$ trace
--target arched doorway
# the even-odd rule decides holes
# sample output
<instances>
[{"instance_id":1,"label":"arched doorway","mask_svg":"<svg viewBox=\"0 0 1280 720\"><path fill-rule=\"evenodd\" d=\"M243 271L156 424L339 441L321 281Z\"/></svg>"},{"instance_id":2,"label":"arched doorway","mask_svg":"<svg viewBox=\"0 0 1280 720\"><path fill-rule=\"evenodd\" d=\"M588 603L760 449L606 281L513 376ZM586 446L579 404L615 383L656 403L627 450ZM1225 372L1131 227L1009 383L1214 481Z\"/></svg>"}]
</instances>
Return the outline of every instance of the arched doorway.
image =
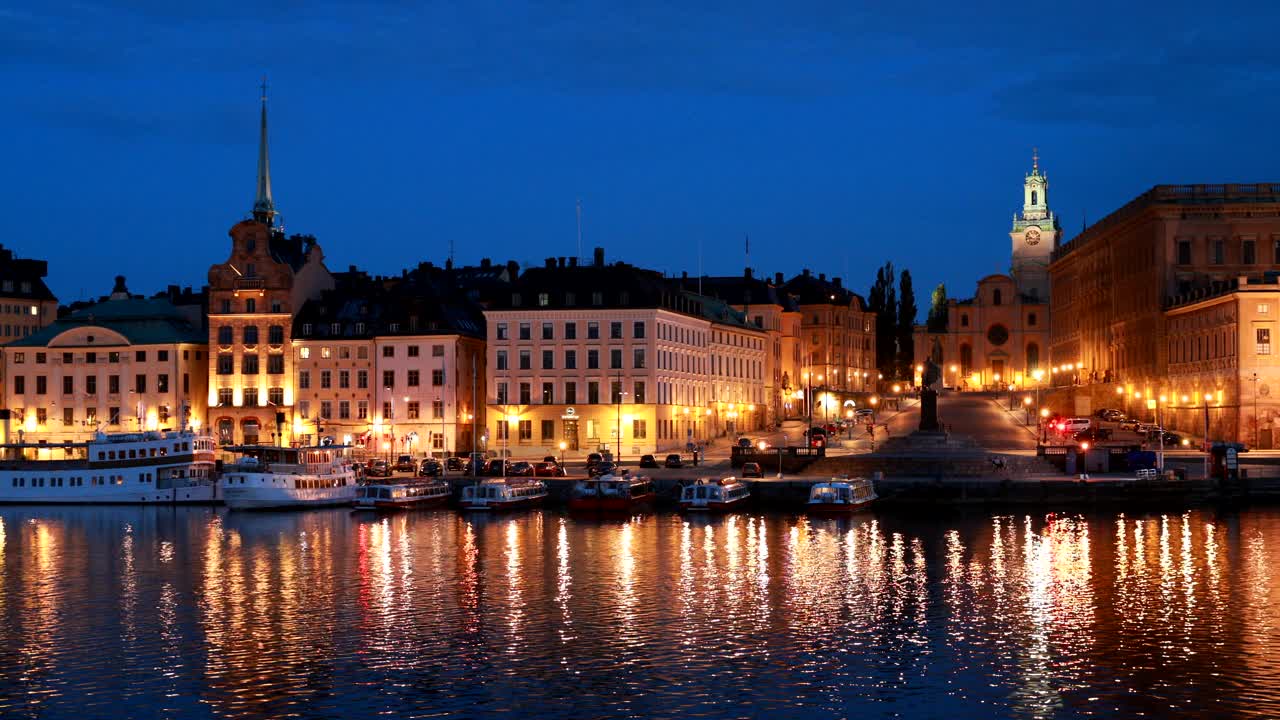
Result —
<instances>
[{"instance_id":1,"label":"arched doorway","mask_svg":"<svg viewBox=\"0 0 1280 720\"><path fill-rule=\"evenodd\" d=\"M243 419L241 426L244 444L249 445L260 444L260 432L261 426L259 420L255 417Z\"/></svg>"}]
</instances>

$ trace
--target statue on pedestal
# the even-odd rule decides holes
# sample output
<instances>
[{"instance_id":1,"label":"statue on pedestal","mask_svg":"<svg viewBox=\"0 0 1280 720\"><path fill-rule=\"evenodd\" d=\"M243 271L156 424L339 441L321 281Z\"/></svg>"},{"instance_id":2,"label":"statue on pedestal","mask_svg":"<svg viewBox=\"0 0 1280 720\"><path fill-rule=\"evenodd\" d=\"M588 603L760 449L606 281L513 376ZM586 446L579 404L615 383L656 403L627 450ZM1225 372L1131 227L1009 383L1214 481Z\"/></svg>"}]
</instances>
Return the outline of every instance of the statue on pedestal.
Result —
<instances>
[{"instance_id":1,"label":"statue on pedestal","mask_svg":"<svg viewBox=\"0 0 1280 720\"><path fill-rule=\"evenodd\" d=\"M941 370L931 357L926 360L922 376L922 386L920 396L921 404L919 430L925 432L937 432L941 430L937 414L937 391L933 386L938 383L941 378Z\"/></svg>"}]
</instances>

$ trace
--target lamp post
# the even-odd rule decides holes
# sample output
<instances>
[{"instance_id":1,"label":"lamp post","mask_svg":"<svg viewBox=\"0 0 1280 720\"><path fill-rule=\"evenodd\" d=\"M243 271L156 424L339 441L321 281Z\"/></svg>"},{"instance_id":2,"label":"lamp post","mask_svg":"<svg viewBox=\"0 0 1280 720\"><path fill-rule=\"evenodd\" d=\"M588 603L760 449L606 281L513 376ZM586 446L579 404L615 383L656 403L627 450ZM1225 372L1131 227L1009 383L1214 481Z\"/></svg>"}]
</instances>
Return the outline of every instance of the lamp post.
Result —
<instances>
[{"instance_id":1,"label":"lamp post","mask_svg":"<svg viewBox=\"0 0 1280 720\"><path fill-rule=\"evenodd\" d=\"M1042 445L1047 442L1047 424L1050 411L1046 408L1040 408L1040 419L1039 426L1040 424L1041 437L1040 441Z\"/></svg>"},{"instance_id":2,"label":"lamp post","mask_svg":"<svg viewBox=\"0 0 1280 720\"><path fill-rule=\"evenodd\" d=\"M1253 431L1251 435L1251 441L1254 448L1259 446L1260 424L1258 416L1258 401L1257 384L1259 380L1258 372L1254 372L1247 378L1252 385L1253 406L1252 423Z\"/></svg>"},{"instance_id":3,"label":"lamp post","mask_svg":"<svg viewBox=\"0 0 1280 720\"><path fill-rule=\"evenodd\" d=\"M560 464L563 468L564 464L564 460L565 452L568 446L567 442L563 440L559 442L560 458Z\"/></svg>"},{"instance_id":4,"label":"lamp post","mask_svg":"<svg viewBox=\"0 0 1280 720\"><path fill-rule=\"evenodd\" d=\"M1032 405L1032 398L1029 396L1024 396L1023 401L1024 408L1025 414L1025 425L1029 425L1030 415L1030 409Z\"/></svg>"},{"instance_id":5,"label":"lamp post","mask_svg":"<svg viewBox=\"0 0 1280 720\"><path fill-rule=\"evenodd\" d=\"M1154 403L1155 407L1157 431L1159 436L1159 449L1157 461L1158 469L1160 473L1164 473L1164 433L1165 431L1162 416L1163 407L1167 401L1167 395L1160 395L1157 399L1149 400L1149 403Z\"/></svg>"},{"instance_id":6,"label":"lamp post","mask_svg":"<svg viewBox=\"0 0 1280 720\"><path fill-rule=\"evenodd\" d=\"M1209 434L1210 430L1209 409L1209 404L1213 397L1211 393L1206 393L1203 395L1204 403L1204 442L1203 448L1204 454L1204 476L1206 480L1209 478L1210 458L1210 445Z\"/></svg>"},{"instance_id":7,"label":"lamp post","mask_svg":"<svg viewBox=\"0 0 1280 720\"><path fill-rule=\"evenodd\" d=\"M1036 381L1036 392L1035 403L1036 407L1040 407L1040 393L1041 385L1044 375L1043 369L1038 368L1033 371L1032 375Z\"/></svg>"}]
</instances>

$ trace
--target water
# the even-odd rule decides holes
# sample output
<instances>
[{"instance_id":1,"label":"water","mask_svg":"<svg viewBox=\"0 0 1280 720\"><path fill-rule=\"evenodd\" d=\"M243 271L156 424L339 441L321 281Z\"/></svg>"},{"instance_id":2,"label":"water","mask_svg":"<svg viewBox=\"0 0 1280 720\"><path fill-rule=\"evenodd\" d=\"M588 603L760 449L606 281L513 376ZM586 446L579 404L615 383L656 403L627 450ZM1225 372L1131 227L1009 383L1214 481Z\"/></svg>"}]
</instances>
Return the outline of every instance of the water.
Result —
<instances>
[{"instance_id":1,"label":"water","mask_svg":"<svg viewBox=\"0 0 1280 720\"><path fill-rule=\"evenodd\" d=\"M690 521L663 513L626 520L579 520L550 511L468 519L444 510L365 519L340 510L276 514L242 514L199 508L5 508L0 517L0 718L404 717L982 718L997 717L1279 717L1276 554L1280 544L1280 512L1152 514L914 516L878 513L837 520L753 514Z\"/></svg>"}]
</instances>

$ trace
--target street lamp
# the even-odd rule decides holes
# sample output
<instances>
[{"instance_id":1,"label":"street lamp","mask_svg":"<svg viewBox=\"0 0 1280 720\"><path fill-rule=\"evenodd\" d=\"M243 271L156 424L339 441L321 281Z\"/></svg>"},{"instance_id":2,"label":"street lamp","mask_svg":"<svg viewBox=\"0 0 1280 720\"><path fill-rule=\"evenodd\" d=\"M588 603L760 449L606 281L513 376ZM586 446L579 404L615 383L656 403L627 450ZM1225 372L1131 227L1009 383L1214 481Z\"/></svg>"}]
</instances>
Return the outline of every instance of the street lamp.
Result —
<instances>
[{"instance_id":1,"label":"street lamp","mask_svg":"<svg viewBox=\"0 0 1280 720\"><path fill-rule=\"evenodd\" d=\"M1203 447L1204 453L1204 477L1207 481L1209 477L1210 456L1209 423L1209 404L1213 397L1212 393L1205 393L1203 397L1204 401L1204 443Z\"/></svg>"},{"instance_id":2,"label":"street lamp","mask_svg":"<svg viewBox=\"0 0 1280 720\"><path fill-rule=\"evenodd\" d=\"M559 442L560 458L560 464L563 468L564 464L564 458L565 452L568 446L567 442L563 440Z\"/></svg>"},{"instance_id":3,"label":"street lamp","mask_svg":"<svg viewBox=\"0 0 1280 720\"><path fill-rule=\"evenodd\" d=\"M1025 415L1026 417L1024 425L1029 425L1030 413L1030 409L1032 405L1032 398L1029 396L1024 396L1023 400Z\"/></svg>"},{"instance_id":4,"label":"street lamp","mask_svg":"<svg viewBox=\"0 0 1280 720\"><path fill-rule=\"evenodd\" d=\"M1039 413L1040 415L1041 441L1042 446L1047 440L1047 424L1050 413L1049 408L1041 408Z\"/></svg>"}]
</instances>

